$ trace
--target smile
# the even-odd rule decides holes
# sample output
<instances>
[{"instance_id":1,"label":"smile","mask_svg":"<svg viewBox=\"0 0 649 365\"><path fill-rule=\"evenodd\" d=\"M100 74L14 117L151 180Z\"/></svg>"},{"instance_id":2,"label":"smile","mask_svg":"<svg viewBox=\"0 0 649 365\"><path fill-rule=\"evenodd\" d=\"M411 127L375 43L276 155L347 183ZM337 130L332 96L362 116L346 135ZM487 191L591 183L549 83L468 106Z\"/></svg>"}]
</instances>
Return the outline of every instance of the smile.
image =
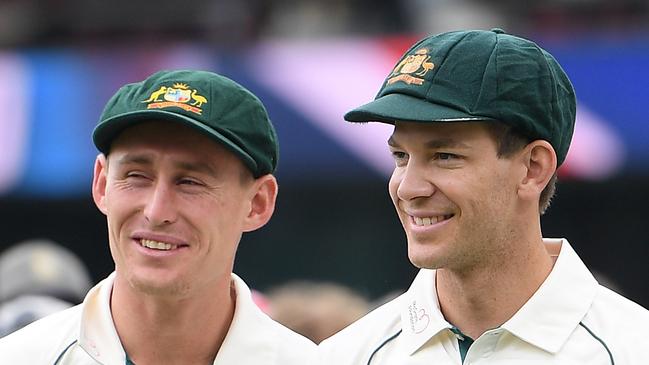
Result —
<instances>
[{"instance_id":1,"label":"smile","mask_svg":"<svg viewBox=\"0 0 649 365\"><path fill-rule=\"evenodd\" d=\"M428 217L423 217L411 216L411 217L413 221L416 226L427 226L431 225L450 219L453 215L454 214L450 214L448 215L440 215Z\"/></svg>"},{"instance_id":2,"label":"smile","mask_svg":"<svg viewBox=\"0 0 649 365\"><path fill-rule=\"evenodd\" d=\"M178 245L147 239L141 239L139 242L141 246L151 249L158 250L164 250L162 251L172 250L178 248Z\"/></svg>"}]
</instances>

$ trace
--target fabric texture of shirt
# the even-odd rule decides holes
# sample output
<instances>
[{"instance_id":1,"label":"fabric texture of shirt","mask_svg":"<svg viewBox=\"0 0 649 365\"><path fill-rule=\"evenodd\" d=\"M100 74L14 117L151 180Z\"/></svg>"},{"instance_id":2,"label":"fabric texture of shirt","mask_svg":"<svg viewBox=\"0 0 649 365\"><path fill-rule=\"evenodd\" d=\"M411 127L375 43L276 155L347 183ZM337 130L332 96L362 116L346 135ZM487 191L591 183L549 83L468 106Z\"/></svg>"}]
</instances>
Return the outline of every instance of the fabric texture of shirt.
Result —
<instances>
[{"instance_id":1,"label":"fabric texture of shirt","mask_svg":"<svg viewBox=\"0 0 649 365\"><path fill-rule=\"evenodd\" d=\"M23 365L126 365L126 355L118 336L112 318L109 305L115 273L113 273L89 291L83 303L71 308L41 319L14 333L0 339L0 364ZM316 345L309 340L293 332L271 319L258 308L252 299L250 290L239 276L232 274L236 295L236 305L232 323L213 364L218 365L255 365L262 364L285 365L310 363L315 355Z\"/></svg>"},{"instance_id":2,"label":"fabric texture of shirt","mask_svg":"<svg viewBox=\"0 0 649 365\"><path fill-rule=\"evenodd\" d=\"M502 326L485 332L473 342L467 352L464 364L532 365L537 364L640 365L649 364L649 311L599 284L566 240L544 239L545 245L560 245L560 252L550 274L529 300ZM456 335L441 313L435 287L435 270L421 269L407 292L373 311L355 323L320 344L318 363L323 365L370 364L429 365L462 364Z\"/></svg>"}]
</instances>

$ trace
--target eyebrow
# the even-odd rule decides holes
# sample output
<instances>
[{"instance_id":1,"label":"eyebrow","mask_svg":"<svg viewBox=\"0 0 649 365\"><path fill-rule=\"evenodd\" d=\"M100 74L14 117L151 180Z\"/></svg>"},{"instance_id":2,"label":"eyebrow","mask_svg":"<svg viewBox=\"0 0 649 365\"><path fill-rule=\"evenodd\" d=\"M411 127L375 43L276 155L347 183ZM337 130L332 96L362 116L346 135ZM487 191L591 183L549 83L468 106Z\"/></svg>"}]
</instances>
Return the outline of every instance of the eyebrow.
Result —
<instances>
[{"instance_id":1,"label":"eyebrow","mask_svg":"<svg viewBox=\"0 0 649 365\"><path fill-rule=\"evenodd\" d=\"M429 141L425 143L425 147L430 149L445 148L457 148L468 149L471 147L467 144L462 142L455 139L449 138L442 138L438 139L434 139Z\"/></svg>"},{"instance_id":2,"label":"eyebrow","mask_svg":"<svg viewBox=\"0 0 649 365\"><path fill-rule=\"evenodd\" d=\"M472 147L467 144L452 138L435 138L437 139L432 139L428 141L424 144L425 148L429 149L450 148L456 148L469 149ZM399 144L393 136L390 136L387 142L388 145L392 147L399 147Z\"/></svg>"},{"instance_id":3,"label":"eyebrow","mask_svg":"<svg viewBox=\"0 0 649 365\"><path fill-rule=\"evenodd\" d=\"M139 154L136 155L132 154L125 154L117 160L117 163L121 165L134 164L139 164L148 165L152 164L152 162L151 158L145 155Z\"/></svg>"},{"instance_id":4,"label":"eyebrow","mask_svg":"<svg viewBox=\"0 0 649 365\"><path fill-rule=\"evenodd\" d=\"M195 162L179 161L175 161L174 164L178 169L186 171L203 173L207 174L211 176L217 176L216 170L210 165L206 163ZM119 165L124 165L135 164L149 166L153 165L153 158L145 154L126 154L117 161Z\"/></svg>"}]
</instances>

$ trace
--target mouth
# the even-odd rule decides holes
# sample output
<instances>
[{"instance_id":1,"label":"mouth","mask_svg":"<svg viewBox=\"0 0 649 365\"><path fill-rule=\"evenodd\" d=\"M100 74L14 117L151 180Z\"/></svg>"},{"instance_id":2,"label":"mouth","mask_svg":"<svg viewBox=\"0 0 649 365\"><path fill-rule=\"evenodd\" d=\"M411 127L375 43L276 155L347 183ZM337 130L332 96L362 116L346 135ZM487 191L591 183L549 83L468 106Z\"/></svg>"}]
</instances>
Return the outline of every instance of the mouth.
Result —
<instances>
[{"instance_id":1,"label":"mouth","mask_svg":"<svg viewBox=\"0 0 649 365\"><path fill-rule=\"evenodd\" d=\"M178 245L164 242L148 239L140 239L139 244L143 247L151 249L163 251L167 251L176 249L180 246Z\"/></svg>"},{"instance_id":2,"label":"mouth","mask_svg":"<svg viewBox=\"0 0 649 365\"><path fill-rule=\"evenodd\" d=\"M182 240L178 238L169 236L151 234L141 233L143 234L137 233L131 237L136 244L146 249L152 250L148 252L167 252L185 248L190 246Z\"/></svg>"},{"instance_id":3,"label":"mouth","mask_svg":"<svg viewBox=\"0 0 649 365\"><path fill-rule=\"evenodd\" d=\"M416 226L420 226L420 227L433 225L444 221L448 220L454 216L454 214L449 214L445 215L436 215L427 217L411 216L411 220L414 224Z\"/></svg>"}]
</instances>

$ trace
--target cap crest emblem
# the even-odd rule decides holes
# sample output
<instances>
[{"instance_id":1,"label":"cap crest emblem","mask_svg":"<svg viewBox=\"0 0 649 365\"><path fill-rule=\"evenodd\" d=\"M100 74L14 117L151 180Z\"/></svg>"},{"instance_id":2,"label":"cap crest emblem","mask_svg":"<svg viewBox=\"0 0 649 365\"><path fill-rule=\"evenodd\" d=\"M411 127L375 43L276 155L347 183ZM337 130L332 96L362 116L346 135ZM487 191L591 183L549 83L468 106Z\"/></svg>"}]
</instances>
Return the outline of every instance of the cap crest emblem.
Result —
<instances>
[{"instance_id":1,"label":"cap crest emblem","mask_svg":"<svg viewBox=\"0 0 649 365\"><path fill-rule=\"evenodd\" d=\"M173 86L162 86L157 90L151 93L150 97L142 102L147 104L148 102L147 109L161 109L171 107L178 107L184 110L192 112L201 116L202 112L201 106L209 101L204 96L197 94L197 89L191 89L187 84L181 83L174 83ZM160 100L161 96L165 101Z\"/></svg>"},{"instance_id":2,"label":"cap crest emblem","mask_svg":"<svg viewBox=\"0 0 649 365\"><path fill-rule=\"evenodd\" d=\"M422 85L424 80L423 77L428 71L434 68L434 63L429 62L430 56L427 48L421 48L414 52L414 54L410 54L403 59L393 70L388 79L387 84L389 85L399 81L409 84Z\"/></svg>"}]
</instances>

